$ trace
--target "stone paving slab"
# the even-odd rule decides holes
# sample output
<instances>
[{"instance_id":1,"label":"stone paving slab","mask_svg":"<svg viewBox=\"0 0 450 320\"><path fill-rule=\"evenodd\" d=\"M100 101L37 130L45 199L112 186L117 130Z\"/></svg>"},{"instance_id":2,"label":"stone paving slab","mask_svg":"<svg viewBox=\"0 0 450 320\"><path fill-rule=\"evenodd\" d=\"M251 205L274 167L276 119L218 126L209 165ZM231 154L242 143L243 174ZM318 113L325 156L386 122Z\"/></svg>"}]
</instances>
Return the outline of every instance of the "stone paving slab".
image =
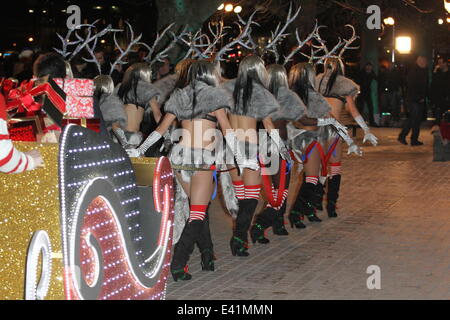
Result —
<instances>
[{"instance_id":1,"label":"stone paving slab","mask_svg":"<svg viewBox=\"0 0 450 320\"><path fill-rule=\"evenodd\" d=\"M364 158L346 156L343 161L343 182L339 204L339 218L329 220L324 211L317 214L325 220L319 224L308 223L305 230L293 230L288 225L289 237L278 237L268 232L271 243L267 245L251 245L249 258L232 257L228 245L231 234L231 218L224 213L220 201L214 201L210 211L212 233L217 259L215 272L201 272L198 250L194 252L189 265L193 280L185 282L168 281L167 298L184 300L269 299L277 300L290 299L450 299L450 162L432 162L432 137L427 129L422 131L421 137L426 146L414 147L399 145L396 140L398 129L383 129L372 130L381 139L378 147L364 146ZM381 290L367 290L366 280L369 276L365 271L370 264L381 267ZM362 137L358 136L359 144Z\"/></svg>"}]
</instances>

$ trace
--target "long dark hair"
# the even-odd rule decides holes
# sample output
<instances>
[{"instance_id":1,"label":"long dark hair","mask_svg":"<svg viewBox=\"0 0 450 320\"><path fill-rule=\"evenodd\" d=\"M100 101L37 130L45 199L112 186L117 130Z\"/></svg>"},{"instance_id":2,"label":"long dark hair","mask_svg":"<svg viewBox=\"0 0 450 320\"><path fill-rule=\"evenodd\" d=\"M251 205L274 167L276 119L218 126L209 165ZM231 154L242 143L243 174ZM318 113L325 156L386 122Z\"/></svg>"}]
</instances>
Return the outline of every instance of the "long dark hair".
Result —
<instances>
[{"instance_id":1,"label":"long dark hair","mask_svg":"<svg viewBox=\"0 0 450 320\"><path fill-rule=\"evenodd\" d=\"M281 65L277 64L273 64L267 67L267 69L269 78L269 90L275 97L278 95L278 91L281 87L285 87L287 88L289 87L288 83L287 74L285 67Z\"/></svg>"},{"instance_id":2,"label":"long dark hair","mask_svg":"<svg viewBox=\"0 0 450 320\"><path fill-rule=\"evenodd\" d=\"M217 87L219 83L219 76L218 72L216 68L213 64L209 62L204 60L199 60L201 61L196 61L192 63L189 69L188 76L188 85L190 85L192 89L193 94L192 105L192 113L191 120L194 116L194 111L197 103L196 86L196 82L202 82L208 85L213 87Z\"/></svg>"},{"instance_id":3,"label":"long dark hair","mask_svg":"<svg viewBox=\"0 0 450 320\"><path fill-rule=\"evenodd\" d=\"M330 93L335 83L338 76L339 75L344 76L344 68L343 64L341 60L337 58L327 58L324 64L324 74L320 82L318 90L321 92L322 82L324 80L325 76L329 76L329 78L324 94L326 96L330 95Z\"/></svg>"},{"instance_id":4,"label":"long dark hair","mask_svg":"<svg viewBox=\"0 0 450 320\"><path fill-rule=\"evenodd\" d=\"M256 56L248 56L244 58L240 64L233 95L237 105L239 103L242 94L243 106L243 112L245 113L247 110L248 103L251 98L253 90L253 82L257 83L267 89L268 87L268 75L264 65L264 61L260 57Z\"/></svg>"},{"instance_id":5,"label":"long dark hair","mask_svg":"<svg viewBox=\"0 0 450 320\"><path fill-rule=\"evenodd\" d=\"M290 89L296 93L302 100L306 106L308 106L309 96L309 90L315 90L314 88L315 74L315 70L313 65L309 63L298 63L292 67L289 73L288 81Z\"/></svg>"},{"instance_id":6,"label":"long dark hair","mask_svg":"<svg viewBox=\"0 0 450 320\"><path fill-rule=\"evenodd\" d=\"M177 64L175 68L175 71L177 75L177 79L175 87L181 89L187 86L189 81L188 77L189 73L189 70L191 66L195 61L194 59L184 59Z\"/></svg>"},{"instance_id":7,"label":"long dark hair","mask_svg":"<svg viewBox=\"0 0 450 320\"><path fill-rule=\"evenodd\" d=\"M126 104L136 104L135 100L137 99L137 90L138 82L141 81L151 82L151 69L148 64L144 63L137 63L130 66L124 74L124 78L122 82L118 91L118 95L121 100ZM133 92L133 98L135 99L130 99L129 92Z\"/></svg>"}]
</instances>

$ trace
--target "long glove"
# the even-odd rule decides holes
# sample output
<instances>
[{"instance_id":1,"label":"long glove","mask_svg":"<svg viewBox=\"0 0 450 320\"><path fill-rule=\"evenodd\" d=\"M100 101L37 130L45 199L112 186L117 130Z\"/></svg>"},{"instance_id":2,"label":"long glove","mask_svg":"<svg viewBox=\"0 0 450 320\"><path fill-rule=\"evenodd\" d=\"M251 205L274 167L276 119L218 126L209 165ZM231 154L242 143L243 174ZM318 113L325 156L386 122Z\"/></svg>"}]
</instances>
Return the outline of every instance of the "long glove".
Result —
<instances>
[{"instance_id":1,"label":"long glove","mask_svg":"<svg viewBox=\"0 0 450 320\"><path fill-rule=\"evenodd\" d=\"M363 141L364 144L367 140L368 141L372 143L372 145L376 146L378 144L378 140L376 136L371 133L369 128L362 117L363 116L359 116L354 119L363 130L365 134Z\"/></svg>"},{"instance_id":2,"label":"long glove","mask_svg":"<svg viewBox=\"0 0 450 320\"><path fill-rule=\"evenodd\" d=\"M242 150L240 146L244 144L240 144L234 132L230 130L229 129L224 138L228 146L229 146L235 157L238 165L242 172L242 169L247 168L253 170L257 170L259 169L259 165L257 159L247 159L245 155L245 150Z\"/></svg>"},{"instance_id":3,"label":"long glove","mask_svg":"<svg viewBox=\"0 0 450 320\"><path fill-rule=\"evenodd\" d=\"M156 131L153 131L147 138L138 148L134 149L128 149L126 150L130 158L131 157L139 157L145 154L146 151L157 142L162 138L160 137L162 137L160 133Z\"/></svg>"},{"instance_id":4,"label":"long glove","mask_svg":"<svg viewBox=\"0 0 450 320\"><path fill-rule=\"evenodd\" d=\"M128 148L128 139L127 139L123 130L124 129L118 128L116 128L112 130L115 136L118 140L121 145L126 149Z\"/></svg>"},{"instance_id":5,"label":"long glove","mask_svg":"<svg viewBox=\"0 0 450 320\"><path fill-rule=\"evenodd\" d=\"M292 162L292 160L289 152L282 140L279 134L278 130L272 130L270 133L271 138L273 142L277 148L280 155L282 159L288 161L288 162Z\"/></svg>"}]
</instances>

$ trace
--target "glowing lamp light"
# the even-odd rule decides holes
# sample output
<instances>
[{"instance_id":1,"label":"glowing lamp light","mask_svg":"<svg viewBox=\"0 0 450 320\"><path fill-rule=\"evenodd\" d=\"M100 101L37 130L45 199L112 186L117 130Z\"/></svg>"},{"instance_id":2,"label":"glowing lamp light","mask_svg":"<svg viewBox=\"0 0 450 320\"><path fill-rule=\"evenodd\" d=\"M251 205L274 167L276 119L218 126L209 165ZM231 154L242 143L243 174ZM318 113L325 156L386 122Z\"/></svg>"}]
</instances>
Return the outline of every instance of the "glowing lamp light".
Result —
<instances>
[{"instance_id":1,"label":"glowing lamp light","mask_svg":"<svg viewBox=\"0 0 450 320\"><path fill-rule=\"evenodd\" d=\"M217 9L219 10L223 10L225 6L226 5L222 3Z\"/></svg>"},{"instance_id":2,"label":"glowing lamp light","mask_svg":"<svg viewBox=\"0 0 450 320\"><path fill-rule=\"evenodd\" d=\"M439 20L438 18L438 24L441 25L444 23L444 20L440 18Z\"/></svg>"},{"instance_id":3,"label":"glowing lamp light","mask_svg":"<svg viewBox=\"0 0 450 320\"><path fill-rule=\"evenodd\" d=\"M450 18L446 18L447 23L450 23Z\"/></svg>"},{"instance_id":4,"label":"glowing lamp light","mask_svg":"<svg viewBox=\"0 0 450 320\"><path fill-rule=\"evenodd\" d=\"M225 11L228 12L229 12L233 11L234 7L232 4L227 4L225 7Z\"/></svg>"},{"instance_id":5,"label":"glowing lamp light","mask_svg":"<svg viewBox=\"0 0 450 320\"><path fill-rule=\"evenodd\" d=\"M100 42L103 44L106 43L106 40L102 39Z\"/></svg>"},{"instance_id":6,"label":"glowing lamp light","mask_svg":"<svg viewBox=\"0 0 450 320\"><path fill-rule=\"evenodd\" d=\"M411 37L406 36L396 37L396 47L397 51L401 54L408 54L411 52L412 46L412 42Z\"/></svg>"},{"instance_id":7,"label":"glowing lamp light","mask_svg":"<svg viewBox=\"0 0 450 320\"><path fill-rule=\"evenodd\" d=\"M395 26L395 22L394 18L390 17L384 19L384 24L393 26L394 24Z\"/></svg>"},{"instance_id":8,"label":"glowing lamp light","mask_svg":"<svg viewBox=\"0 0 450 320\"><path fill-rule=\"evenodd\" d=\"M28 40L28 42L33 42L34 40L34 38L33 37L29 37Z\"/></svg>"},{"instance_id":9,"label":"glowing lamp light","mask_svg":"<svg viewBox=\"0 0 450 320\"><path fill-rule=\"evenodd\" d=\"M30 13L34 13L34 10L33 9L29 9L28 12Z\"/></svg>"},{"instance_id":10,"label":"glowing lamp light","mask_svg":"<svg viewBox=\"0 0 450 320\"><path fill-rule=\"evenodd\" d=\"M449 2L446 0L444 0L444 6L448 13L450 13L450 2Z\"/></svg>"},{"instance_id":11,"label":"glowing lamp light","mask_svg":"<svg viewBox=\"0 0 450 320\"><path fill-rule=\"evenodd\" d=\"M234 8L234 12L237 14L241 12L242 12L242 7L241 6L237 6Z\"/></svg>"}]
</instances>

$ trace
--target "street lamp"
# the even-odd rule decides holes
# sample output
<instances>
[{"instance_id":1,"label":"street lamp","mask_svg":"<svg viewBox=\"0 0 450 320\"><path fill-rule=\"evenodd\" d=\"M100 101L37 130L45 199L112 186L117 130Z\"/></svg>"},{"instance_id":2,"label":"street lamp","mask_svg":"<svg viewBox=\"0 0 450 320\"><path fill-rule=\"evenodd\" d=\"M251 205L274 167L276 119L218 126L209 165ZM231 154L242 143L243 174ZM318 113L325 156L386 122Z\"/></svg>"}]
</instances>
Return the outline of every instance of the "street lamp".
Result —
<instances>
[{"instance_id":1,"label":"street lamp","mask_svg":"<svg viewBox=\"0 0 450 320\"><path fill-rule=\"evenodd\" d=\"M411 37L407 36L400 36L396 38L396 50L401 54L407 54L411 53L412 43Z\"/></svg>"},{"instance_id":2,"label":"street lamp","mask_svg":"<svg viewBox=\"0 0 450 320\"><path fill-rule=\"evenodd\" d=\"M396 46L395 39L395 21L393 17L388 17L384 19L384 24L392 26L393 47L392 50L392 63L395 63L395 44Z\"/></svg>"}]
</instances>

